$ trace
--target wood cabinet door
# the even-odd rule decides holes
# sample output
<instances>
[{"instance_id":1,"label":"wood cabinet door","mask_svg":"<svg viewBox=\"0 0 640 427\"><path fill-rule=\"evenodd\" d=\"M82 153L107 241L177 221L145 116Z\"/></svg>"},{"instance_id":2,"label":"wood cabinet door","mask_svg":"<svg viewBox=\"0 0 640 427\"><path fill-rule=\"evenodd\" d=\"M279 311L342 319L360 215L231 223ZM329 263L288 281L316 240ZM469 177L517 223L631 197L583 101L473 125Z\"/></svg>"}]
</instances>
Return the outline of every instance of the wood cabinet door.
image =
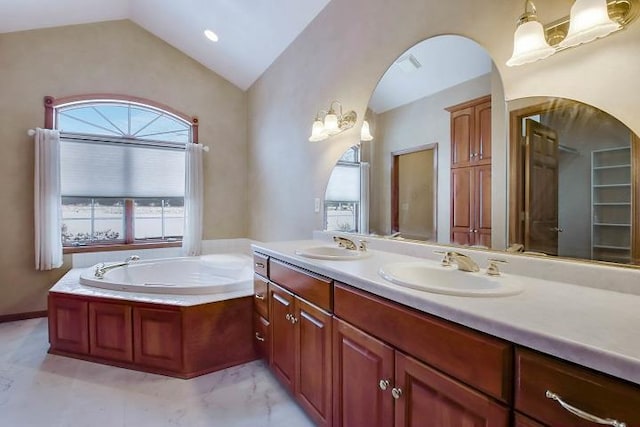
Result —
<instances>
[{"instance_id":1,"label":"wood cabinet door","mask_svg":"<svg viewBox=\"0 0 640 427\"><path fill-rule=\"evenodd\" d=\"M289 292L273 284L269 285L269 292L271 335L270 367L276 376L290 391L294 392L295 366L295 340L294 325L290 319L294 314L294 296Z\"/></svg>"},{"instance_id":2,"label":"wood cabinet door","mask_svg":"<svg viewBox=\"0 0 640 427\"><path fill-rule=\"evenodd\" d=\"M474 154L474 138L475 120L474 107L472 106L466 108L454 111L451 114L451 167L457 167L470 166L472 159L472 154Z\"/></svg>"},{"instance_id":3,"label":"wood cabinet door","mask_svg":"<svg viewBox=\"0 0 640 427\"><path fill-rule=\"evenodd\" d=\"M474 188L475 183L474 168L467 167L463 168L451 169L451 242L456 244L465 245L471 245L475 243L473 239L474 235L473 231L474 227L474 205L476 192Z\"/></svg>"},{"instance_id":4,"label":"wood cabinet door","mask_svg":"<svg viewBox=\"0 0 640 427\"><path fill-rule=\"evenodd\" d=\"M516 427L546 427L546 426L535 421L527 417L517 413L515 414L514 425Z\"/></svg>"},{"instance_id":5,"label":"wood cabinet door","mask_svg":"<svg viewBox=\"0 0 640 427\"><path fill-rule=\"evenodd\" d=\"M254 311L253 316L254 327L253 331L254 335L254 347L259 358L264 359L268 364L270 356L270 346L271 342L270 335L270 325L268 320L264 318L258 313Z\"/></svg>"},{"instance_id":6,"label":"wood cabinet door","mask_svg":"<svg viewBox=\"0 0 640 427\"><path fill-rule=\"evenodd\" d=\"M333 391L334 427L393 427L393 399L390 394L394 383L394 351L392 347L341 320L334 318L333 323L333 345L334 349L333 370Z\"/></svg>"},{"instance_id":7,"label":"wood cabinet door","mask_svg":"<svg viewBox=\"0 0 640 427\"><path fill-rule=\"evenodd\" d=\"M128 305L96 302L89 302L89 331L90 355L117 361L129 362L133 362L132 311L132 307Z\"/></svg>"},{"instance_id":8,"label":"wood cabinet door","mask_svg":"<svg viewBox=\"0 0 640 427\"><path fill-rule=\"evenodd\" d=\"M71 298L50 293L48 299L48 305L49 339L52 351L70 352L74 353L85 354L89 354L88 311L88 303L82 300Z\"/></svg>"},{"instance_id":9,"label":"wood cabinet door","mask_svg":"<svg viewBox=\"0 0 640 427\"><path fill-rule=\"evenodd\" d=\"M295 366L295 396L303 407L318 426L332 426L332 401L331 397L332 371L332 337L331 333L332 327L331 314L317 308L296 297L295 302L294 320L296 337Z\"/></svg>"},{"instance_id":10,"label":"wood cabinet door","mask_svg":"<svg viewBox=\"0 0 640 427\"><path fill-rule=\"evenodd\" d=\"M475 201L474 208L475 219L473 228L474 232L474 244L491 248L491 164L474 167L474 195L473 197Z\"/></svg>"},{"instance_id":11,"label":"wood cabinet door","mask_svg":"<svg viewBox=\"0 0 640 427\"><path fill-rule=\"evenodd\" d=\"M492 138L491 129L491 112L492 112L490 99L477 105L474 110L474 141L473 152L471 153L474 164L491 164L491 136Z\"/></svg>"},{"instance_id":12,"label":"wood cabinet door","mask_svg":"<svg viewBox=\"0 0 640 427\"><path fill-rule=\"evenodd\" d=\"M164 370L181 371L183 367L182 316L180 311L150 308L134 307L133 311L134 349L134 362L143 365Z\"/></svg>"},{"instance_id":13,"label":"wood cabinet door","mask_svg":"<svg viewBox=\"0 0 640 427\"><path fill-rule=\"evenodd\" d=\"M509 425L509 410L492 399L474 390L404 354L396 351L395 387L400 393L396 400L395 415L395 427L457 427L461 426L470 427L505 427Z\"/></svg>"}]
</instances>

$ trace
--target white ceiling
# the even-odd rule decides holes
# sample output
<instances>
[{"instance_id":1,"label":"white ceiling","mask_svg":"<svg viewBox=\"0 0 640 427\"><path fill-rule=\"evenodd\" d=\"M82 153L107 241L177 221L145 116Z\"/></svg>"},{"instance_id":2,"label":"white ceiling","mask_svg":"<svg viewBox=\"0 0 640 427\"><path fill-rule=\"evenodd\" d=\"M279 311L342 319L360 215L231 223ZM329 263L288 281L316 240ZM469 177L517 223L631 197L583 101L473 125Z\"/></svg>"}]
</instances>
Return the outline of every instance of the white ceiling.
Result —
<instances>
[{"instance_id":1,"label":"white ceiling","mask_svg":"<svg viewBox=\"0 0 640 427\"><path fill-rule=\"evenodd\" d=\"M245 91L258 78L331 0L117 0L0 0L0 33L128 18L236 85ZM210 29L219 35L218 43L211 43L203 34L204 29Z\"/></svg>"},{"instance_id":2,"label":"white ceiling","mask_svg":"<svg viewBox=\"0 0 640 427\"><path fill-rule=\"evenodd\" d=\"M408 54L412 54L420 63L421 67L409 73L405 72L394 62L380 80L370 100L369 108L378 114L401 106L488 73L491 71L492 61L485 49L473 41L462 36L447 35L429 39L415 45L397 58L401 58ZM446 61L441 60L446 57Z\"/></svg>"}]
</instances>

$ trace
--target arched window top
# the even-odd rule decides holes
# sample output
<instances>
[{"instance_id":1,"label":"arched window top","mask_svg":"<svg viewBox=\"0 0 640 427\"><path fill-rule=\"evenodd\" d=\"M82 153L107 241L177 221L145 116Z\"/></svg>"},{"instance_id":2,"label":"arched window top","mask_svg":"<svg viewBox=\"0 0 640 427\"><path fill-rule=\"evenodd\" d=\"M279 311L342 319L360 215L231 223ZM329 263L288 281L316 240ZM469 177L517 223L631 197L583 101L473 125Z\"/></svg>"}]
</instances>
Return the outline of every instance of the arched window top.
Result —
<instances>
[{"instance_id":1,"label":"arched window top","mask_svg":"<svg viewBox=\"0 0 640 427\"><path fill-rule=\"evenodd\" d=\"M171 112L152 106L132 101L114 100L84 100L55 106L55 127L64 133L73 134L93 135L129 140L142 140L184 144L194 141L191 123Z\"/></svg>"}]
</instances>

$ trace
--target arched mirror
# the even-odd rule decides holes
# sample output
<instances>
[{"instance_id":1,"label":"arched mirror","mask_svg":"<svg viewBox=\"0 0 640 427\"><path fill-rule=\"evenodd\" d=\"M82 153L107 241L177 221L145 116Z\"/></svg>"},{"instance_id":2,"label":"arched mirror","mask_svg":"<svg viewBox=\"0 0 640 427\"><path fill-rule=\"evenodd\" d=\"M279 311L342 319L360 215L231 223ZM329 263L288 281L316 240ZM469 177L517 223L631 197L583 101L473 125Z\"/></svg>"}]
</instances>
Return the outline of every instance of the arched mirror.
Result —
<instances>
[{"instance_id":1,"label":"arched mirror","mask_svg":"<svg viewBox=\"0 0 640 427\"><path fill-rule=\"evenodd\" d=\"M336 205L336 214L351 215L353 226L332 227L328 221L325 228L456 245L473 246L554 256L640 265L640 143L637 135L617 119L594 107L572 100L542 97L505 101L500 76L486 51L471 39L449 35L435 37L421 42L399 55L382 77L371 98L365 115L374 140L360 142L356 164L350 181L343 179L346 158L340 160L330 181L331 189L343 186L360 189L359 200ZM345 156L356 159L348 150Z\"/></svg>"},{"instance_id":2,"label":"arched mirror","mask_svg":"<svg viewBox=\"0 0 640 427\"><path fill-rule=\"evenodd\" d=\"M360 203L361 222L357 232L427 241L504 248L506 243L506 226L503 213L501 225L492 226L492 139L492 125L505 123L504 97L500 78L488 54L480 45L465 37L447 35L426 39L401 54L390 66L379 82L371 97L365 117L373 135L373 141L362 141L360 145L360 163L370 165L369 174L364 168L361 178L368 181L366 196ZM505 136L502 132L501 162L504 171ZM334 170L328 191L337 183ZM329 222L325 222L327 230L335 229ZM335 168L344 168L342 158ZM495 102L501 107L497 109L491 109ZM504 205L497 210L505 211Z\"/></svg>"}]
</instances>

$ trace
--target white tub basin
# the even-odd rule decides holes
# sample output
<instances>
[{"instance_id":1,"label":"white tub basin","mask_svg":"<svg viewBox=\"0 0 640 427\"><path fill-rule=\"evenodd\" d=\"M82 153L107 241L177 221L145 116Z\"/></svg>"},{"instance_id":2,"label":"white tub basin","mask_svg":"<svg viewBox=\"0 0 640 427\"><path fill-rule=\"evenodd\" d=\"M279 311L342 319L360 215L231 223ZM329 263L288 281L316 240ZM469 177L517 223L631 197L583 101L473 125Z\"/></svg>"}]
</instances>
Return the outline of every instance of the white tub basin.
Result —
<instances>
[{"instance_id":1,"label":"white tub basin","mask_svg":"<svg viewBox=\"0 0 640 427\"><path fill-rule=\"evenodd\" d=\"M335 246L313 246L315 247L302 248L295 251L296 254L304 257L317 259L330 260L355 260L365 258L371 255L368 251L355 250L351 250Z\"/></svg>"},{"instance_id":2,"label":"white tub basin","mask_svg":"<svg viewBox=\"0 0 640 427\"><path fill-rule=\"evenodd\" d=\"M474 297L501 296L515 295L523 291L523 287L518 276L501 274L500 276L489 276L484 271L473 273L459 271L455 266L445 267L437 263L428 261L418 261L414 262L401 262L384 265L379 271L380 276L394 284L428 292L452 295Z\"/></svg>"}]
</instances>

